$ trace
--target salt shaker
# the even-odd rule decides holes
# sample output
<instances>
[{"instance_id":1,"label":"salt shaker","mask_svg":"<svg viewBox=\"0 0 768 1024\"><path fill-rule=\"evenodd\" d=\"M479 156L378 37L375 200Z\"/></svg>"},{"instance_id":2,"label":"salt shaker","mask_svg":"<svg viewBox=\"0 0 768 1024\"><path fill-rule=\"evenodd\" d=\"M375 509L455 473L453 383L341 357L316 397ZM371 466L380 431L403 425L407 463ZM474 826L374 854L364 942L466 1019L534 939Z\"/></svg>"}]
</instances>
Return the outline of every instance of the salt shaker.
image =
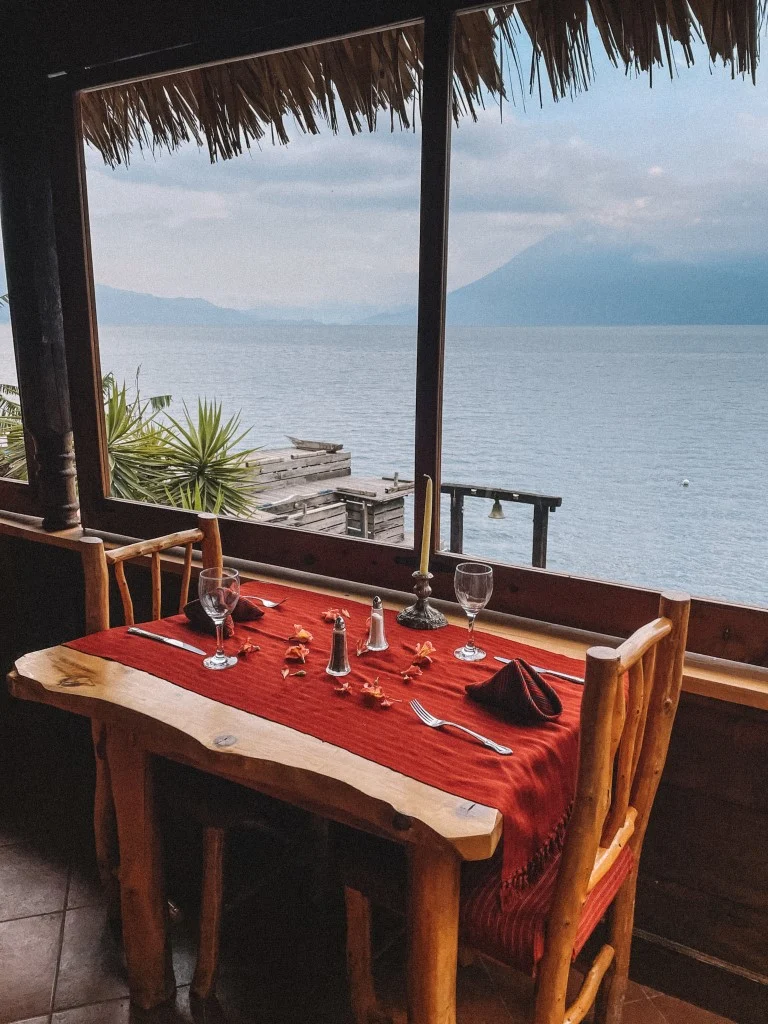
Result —
<instances>
[{"instance_id":1,"label":"salt shaker","mask_svg":"<svg viewBox=\"0 0 768 1024\"><path fill-rule=\"evenodd\" d=\"M370 627L367 648L372 651L382 651L388 649L388 643L385 636L384 625L384 612L381 599L378 595L373 598L370 620Z\"/></svg>"},{"instance_id":2,"label":"salt shaker","mask_svg":"<svg viewBox=\"0 0 768 1024\"><path fill-rule=\"evenodd\" d=\"M338 614L334 623L331 654L326 673L335 677L345 676L350 672L350 668L347 651L346 625L343 617Z\"/></svg>"}]
</instances>

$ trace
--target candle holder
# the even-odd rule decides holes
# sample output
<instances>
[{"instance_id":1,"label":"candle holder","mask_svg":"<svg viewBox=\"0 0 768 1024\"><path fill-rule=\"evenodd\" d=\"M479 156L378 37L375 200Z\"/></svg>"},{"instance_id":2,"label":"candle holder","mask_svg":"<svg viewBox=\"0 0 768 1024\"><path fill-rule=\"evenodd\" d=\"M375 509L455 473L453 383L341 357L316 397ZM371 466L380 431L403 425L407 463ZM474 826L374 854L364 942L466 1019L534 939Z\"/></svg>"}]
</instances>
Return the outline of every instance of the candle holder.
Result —
<instances>
[{"instance_id":1,"label":"candle holder","mask_svg":"<svg viewBox=\"0 0 768 1024\"><path fill-rule=\"evenodd\" d=\"M447 620L442 613L430 605L429 600L432 591L429 581L434 577L431 572L423 573L417 570L412 574L415 581L414 590L416 597L415 603L401 611L397 617L397 622L409 628L428 630L438 629L448 625Z\"/></svg>"}]
</instances>

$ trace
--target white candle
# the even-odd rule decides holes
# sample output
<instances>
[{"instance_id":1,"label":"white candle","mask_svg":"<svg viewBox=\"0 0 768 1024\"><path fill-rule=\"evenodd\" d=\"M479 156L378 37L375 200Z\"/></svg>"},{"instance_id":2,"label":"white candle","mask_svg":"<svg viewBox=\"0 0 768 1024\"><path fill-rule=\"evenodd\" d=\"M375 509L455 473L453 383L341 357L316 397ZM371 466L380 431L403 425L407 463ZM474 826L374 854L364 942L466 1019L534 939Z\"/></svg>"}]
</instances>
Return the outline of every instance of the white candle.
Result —
<instances>
[{"instance_id":1,"label":"white candle","mask_svg":"<svg viewBox=\"0 0 768 1024\"><path fill-rule=\"evenodd\" d=\"M432 518L433 496L433 482L431 476L425 475L427 483L426 488L420 564L419 569L421 574L426 575L429 570L430 544L431 538Z\"/></svg>"}]
</instances>

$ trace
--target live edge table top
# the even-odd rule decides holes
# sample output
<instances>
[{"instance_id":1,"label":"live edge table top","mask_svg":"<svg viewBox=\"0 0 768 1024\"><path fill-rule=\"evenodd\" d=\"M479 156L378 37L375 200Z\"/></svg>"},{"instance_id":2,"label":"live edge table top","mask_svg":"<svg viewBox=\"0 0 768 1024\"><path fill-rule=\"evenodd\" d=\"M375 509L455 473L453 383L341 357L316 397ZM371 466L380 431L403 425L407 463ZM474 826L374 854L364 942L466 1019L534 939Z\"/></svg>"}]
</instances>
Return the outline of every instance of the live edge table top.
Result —
<instances>
[{"instance_id":1,"label":"live edge table top","mask_svg":"<svg viewBox=\"0 0 768 1024\"><path fill-rule=\"evenodd\" d=\"M9 688L13 696L46 704L125 728L144 749L233 780L326 817L409 843L446 844L466 861L491 857L501 836L502 817L497 809L476 804L425 784L314 737L188 691L158 677L114 662L58 646L21 656L9 676Z\"/></svg>"}]
</instances>

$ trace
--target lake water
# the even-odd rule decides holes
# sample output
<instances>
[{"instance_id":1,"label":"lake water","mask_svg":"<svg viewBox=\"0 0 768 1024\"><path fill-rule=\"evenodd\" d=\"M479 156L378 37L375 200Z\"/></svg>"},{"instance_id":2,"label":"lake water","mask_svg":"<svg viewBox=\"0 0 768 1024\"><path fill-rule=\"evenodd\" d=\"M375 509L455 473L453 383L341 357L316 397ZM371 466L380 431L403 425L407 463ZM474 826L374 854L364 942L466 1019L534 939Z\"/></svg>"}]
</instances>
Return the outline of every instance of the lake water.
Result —
<instances>
[{"instance_id":1,"label":"lake water","mask_svg":"<svg viewBox=\"0 0 768 1024\"><path fill-rule=\"evenodd\" d=\"M448 330L445 387L443 478L455 482L562 495L563 505L550 519L548 567L556 570L653 586L679 586L698 594L768 606L768 327L457 328ZM285 434L343 442L353 455L353 474L412 476L416 330L404 327L288 326L243 328L100 327L102 367L130 380L140 364L143 394L172 393L176 408L203 395L220 399L229 413L241 410L253 446L275 447L285 444ZM503 521L489 520L490 502L466 499L464 549L476 556L530 564L531 507L507 504ZM9 327L0 327L0 370L3 380L15 380ZM447 541L449 511L444 498L443 533Z\"/></svg>"}]
</instances>

